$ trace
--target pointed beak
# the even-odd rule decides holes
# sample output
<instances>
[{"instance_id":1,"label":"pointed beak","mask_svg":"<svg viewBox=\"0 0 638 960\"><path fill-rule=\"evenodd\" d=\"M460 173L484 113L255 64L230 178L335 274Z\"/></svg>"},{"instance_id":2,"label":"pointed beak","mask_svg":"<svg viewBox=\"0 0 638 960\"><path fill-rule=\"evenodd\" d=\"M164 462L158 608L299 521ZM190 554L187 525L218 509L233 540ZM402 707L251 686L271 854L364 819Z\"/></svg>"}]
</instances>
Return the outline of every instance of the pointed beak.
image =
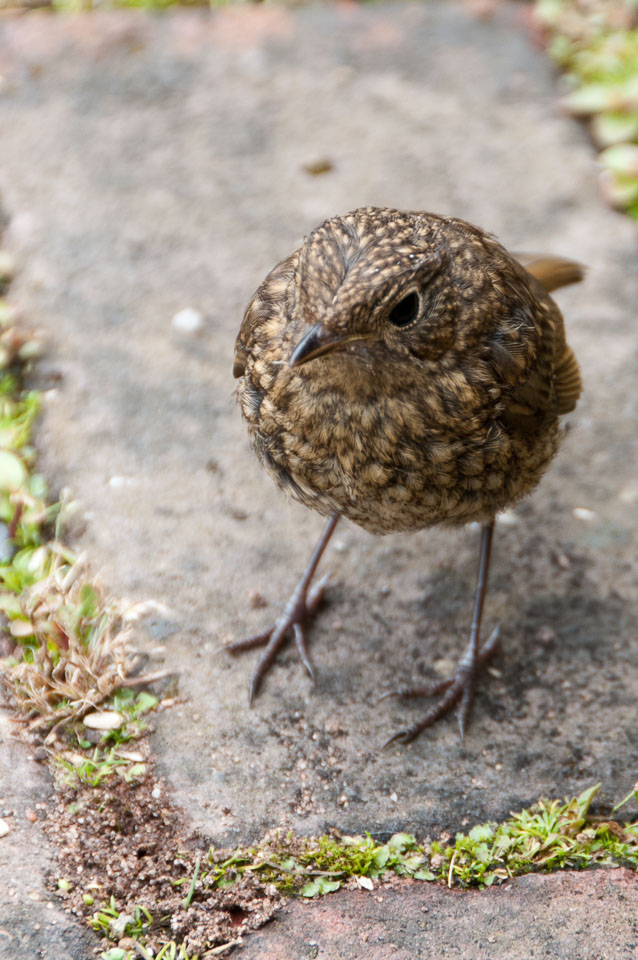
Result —
<instances>
[{"instance_id":1,"label":"pointed beak","mask_svg":"<svg viewBox=\"0 0 638 960\"><path fill-rule=\"evenodd\" d=\"M291 367L299 366L317 357L340 348L344 344L355 338L337 334L329 330L320 322L311 327L298 343L289 358L289 363Z\"/></svg>"}]
</instances>

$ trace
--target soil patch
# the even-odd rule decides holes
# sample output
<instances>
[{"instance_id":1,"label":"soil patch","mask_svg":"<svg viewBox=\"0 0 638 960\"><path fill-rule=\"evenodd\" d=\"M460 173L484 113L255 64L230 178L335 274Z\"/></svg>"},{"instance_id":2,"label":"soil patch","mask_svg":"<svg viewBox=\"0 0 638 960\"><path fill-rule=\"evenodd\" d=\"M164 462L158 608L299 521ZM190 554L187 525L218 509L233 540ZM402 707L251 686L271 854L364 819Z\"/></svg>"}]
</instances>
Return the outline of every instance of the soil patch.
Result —
<instances>
[{"instance_id":1,"label":"soil patch","mask_svg":"<svg viewBox=\"0 0 638 960\"><path fill-rule=\"evenodd\" d=\"M162 943L171 940L184 945L188 953L202 955L211 948L226 944L230 951L242 934L262 926L275 915L281 904L281 896L272 885L265 886L249 876L223 890L211 890L197 881L190 892L193 875L197 875L198 847L205 850L203 839L190 832L177 811L166 798L166 786L151 775L139 782L109 782L103 786L66 790L52 802L42 826L60 855L59 877L70 883L70 890L61 892L68 912L86 921L98 915L103 919L101 933L107 933L108 913L99 906L113 904L114 912L103 947L116 942L125 949L134 946L130 934L144 924L147 948L156 952ZM86 896L92 897L94 902L86 904ZM215 955L223 956L225 951L215 951Z\"/></svg>"}]
</instances>

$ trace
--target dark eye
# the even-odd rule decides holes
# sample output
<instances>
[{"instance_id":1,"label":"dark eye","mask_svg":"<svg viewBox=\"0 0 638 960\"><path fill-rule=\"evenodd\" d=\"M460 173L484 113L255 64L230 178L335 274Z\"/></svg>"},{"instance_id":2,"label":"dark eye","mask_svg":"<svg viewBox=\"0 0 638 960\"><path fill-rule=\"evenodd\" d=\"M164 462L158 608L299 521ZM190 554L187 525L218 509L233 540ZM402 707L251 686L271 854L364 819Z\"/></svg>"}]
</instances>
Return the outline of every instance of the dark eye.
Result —
<instances>
[{"instance_id":1,"label":"dark eye","mask_svg":"<svg viewBox=\"0 0 638 960\"><path fill-rule=\"evenodd\" d=\"M417 293L413 291L403 298L393 307L388 316L389 322L397 327L404 327L409 325L416 319L419 309L419 298Z\"/></svg>"}]
</instances>

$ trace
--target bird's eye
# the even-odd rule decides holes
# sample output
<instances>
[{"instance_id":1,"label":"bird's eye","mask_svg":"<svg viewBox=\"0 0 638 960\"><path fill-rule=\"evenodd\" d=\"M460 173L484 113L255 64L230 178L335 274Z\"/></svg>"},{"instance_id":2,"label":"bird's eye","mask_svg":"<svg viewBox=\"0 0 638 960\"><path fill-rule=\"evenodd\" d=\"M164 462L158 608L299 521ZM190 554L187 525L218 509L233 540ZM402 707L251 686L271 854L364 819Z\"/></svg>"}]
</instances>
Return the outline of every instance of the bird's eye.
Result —
<instances>
[{"instance_id":1,"label":"bird's eye","mask_svg":"<svg viewBox=\"0 0 638 960\"><path fill-rule=\"evenodd\" d=\"M408 326L415 321L419 311L419 298L417 293L413 291L403 298L393 307L388 316L389 322L399 328Z\"/></svg>"}]
</instances>

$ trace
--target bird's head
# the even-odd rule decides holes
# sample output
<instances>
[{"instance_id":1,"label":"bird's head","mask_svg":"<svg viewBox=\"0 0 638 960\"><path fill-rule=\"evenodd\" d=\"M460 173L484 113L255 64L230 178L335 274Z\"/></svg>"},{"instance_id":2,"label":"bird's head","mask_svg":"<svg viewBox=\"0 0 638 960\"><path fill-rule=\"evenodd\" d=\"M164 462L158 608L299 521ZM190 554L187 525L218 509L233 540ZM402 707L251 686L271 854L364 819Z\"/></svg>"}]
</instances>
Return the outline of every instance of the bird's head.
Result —
<instances>
[{"instance_id":1,"label":"bird's head","mask_svg":"<svg viewBox=\"0 0 638 960\"><path fill-rule=\"evenodd\" d=\"M373 355L437 360L458 339L457 320L463 295L456 278L464 273L453 262L455 251L454 222L434 215L430 217L386 209L364 208L346 216L326 221L307 237L300 251L295 284L295 310L300 332L289 357L290 367L298 367L326 354L345 353L369 359ZM467 238L459 238L459 251L467 249ZM471 269L465 268L465 284L471 282Z\"/></svg>"}]
</instances>

